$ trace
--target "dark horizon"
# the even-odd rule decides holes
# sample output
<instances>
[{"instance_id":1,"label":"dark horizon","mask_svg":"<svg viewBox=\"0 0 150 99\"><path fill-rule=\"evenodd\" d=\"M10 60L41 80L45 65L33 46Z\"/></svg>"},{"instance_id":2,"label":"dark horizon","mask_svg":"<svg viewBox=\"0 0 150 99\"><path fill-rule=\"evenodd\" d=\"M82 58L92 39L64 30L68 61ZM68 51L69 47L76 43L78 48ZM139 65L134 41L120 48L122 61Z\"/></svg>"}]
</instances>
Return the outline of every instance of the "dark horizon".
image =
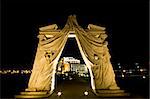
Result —
<instances>
[{"instance_id":1,"label":"dark horizon","mask_svg":"<svg viewBox=\"0 0 150 99\"><path fill-rule=\"evenodd\" d=\"M85 3L83 7L83 3L50 3L52 2L46 3L41 3L27 2L23 3L19 2L14 2L6 0L5 3L3 0L2 11L2 35L1 40L2 38L1 49L1 64L0 64L2 68L7 68L6 66L14 68L32 68L32 64L33 64L37 46L38 42L37 36L38 34L38 28L51 24L57 24L60 29L65 25L68 15L73 14L77 14L77 20L80 26L86 28L88 24L93 24L100 25L106 27L106 31L108 35L107 41L108 40L111 57L111 62L131 63L138 62L147 65L146 68L150 67L149 66L149 41L148 20L149 18L148 3L144 2L140 2L128 3L130 2L122 3ZM74 46L69 46L74 50ZM54 6L58 4L58 7ZM70 52L72 51L67 51Z\"/></svg>"}]
</instances>

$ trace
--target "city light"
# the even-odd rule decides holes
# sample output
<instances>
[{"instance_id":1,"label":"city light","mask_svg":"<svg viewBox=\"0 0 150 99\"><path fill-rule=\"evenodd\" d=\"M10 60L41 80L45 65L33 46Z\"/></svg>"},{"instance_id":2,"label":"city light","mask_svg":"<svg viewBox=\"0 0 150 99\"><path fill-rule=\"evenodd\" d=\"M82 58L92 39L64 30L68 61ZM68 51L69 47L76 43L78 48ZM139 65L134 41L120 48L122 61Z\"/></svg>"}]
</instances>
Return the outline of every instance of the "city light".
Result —
<instances>
[{"instance_id":1,"label":"city light","mask_svg":"<svg viewBox=\"0 0 150 99\"><path fill-rule=\"evenodd\" d=\"M124 66L117 66L120 67L114 70L114 71L116 75L116 77L127 78L134 77L132 78L137 77L142 78L144 80L148 78L148 76L147 78L149 72L147 68L143 68L139 66L134 66L137 68L127 68L129 69L122 67ZM62 80L73 80L74 78L75 77L69 75L76 75L76 74L80 77L90 77L92 76L88 74L88 70L85 64L71 64L70 67L70 71L74 71L69 73L68 72L64 72L63 74L64 76L63 75ZM28 69L0 69L0 75L4 76L2 75L12 76L14 75L15 77L15 75L19 76L30 75L32 72L32 70ZM62 73L63 72L58 71L60 72L56 72L56 75L61 75ZM120 65L120 63L117 64ZM91 82L92 84L94 83L92 82Z\"/></svg>"},{"instance_id":2,"label":"city light","mask_svg":"<svg viewBox=\"0 0 150 99\"><path fill-rule=\"evenodd\" d=\"M139 66L136 67L139 68Z\"/></svg>"},{"instance_id":3,"label":"city light","mask_svg":"<svg viewBox=\"0 0 150 99\"><path fill-rule=\"evenodd\" d=\"M141 72L143 72L143 69L140 69Z\"/></svg>"},{"instance_id":4,"label":"city light","mask_svg":"<svg viewBox=\"0 0 150 99\"><path fill-rule=\"evenodd\" d=\"M124 78L125 77L122 73L122 77Z\"/></svg>"},{"instance_id":5,"label":"city light","mask_svg":"<svg viewBox=\"0 0 150 99\"><path fill-rule=\"evenodd\" d=\"M135 63L135 65L139 65L139 63Z\"/></svg>"},{"instance_id":6,"label":"city light","mask_svg":"<svg viewBox=\"0 0 150 99\"><path fill-rule=\"evenodd\" d=\"M119 62L118 65L121 65Z\"/></svg>"},{"instance_id":7,"label":"city light","mask_svg":"<svg viewBox=\"0 0 150 99\"><path fill-rule=\"evenodd\" d=\"M147 78L145 77L147 76L143 76L143 79Z\"/></svg>"},{"instance_id":8,"label":"city light","mask_svg":"<svg viewBox=\"0 0 150 99\"><path fill-rule=\"evenodd\" d=\"M12 74L10 75L17 74L31 74L32 70L0 70L0 74Z\"/></svg>"},{"instance_id":9,"label":"city light","mask_svg":"<svg viewBox=\"0 0 150 99\"><path fill-rule=\"evenodd\" d=\"M123 72L126 72L126 70L123 70Z\"/></svg>"},{"instance_id":10,"label":"city light","mask_svg":"<svg viewBox=\"0 0 150 99\"><path fill-rule=\"evenodd\" d=\"M69 77L69 80L72 80L74 78Z\"/></svg>"},{"instance_id":11,"label":"city light","mask_svg":"<svg viewBox=\"0 0 150 99\"><path fill-rule=\"evenodd\" d=\"M133 71L129 71L130 75L132 72Z\"/></svg>"}]
</instances>

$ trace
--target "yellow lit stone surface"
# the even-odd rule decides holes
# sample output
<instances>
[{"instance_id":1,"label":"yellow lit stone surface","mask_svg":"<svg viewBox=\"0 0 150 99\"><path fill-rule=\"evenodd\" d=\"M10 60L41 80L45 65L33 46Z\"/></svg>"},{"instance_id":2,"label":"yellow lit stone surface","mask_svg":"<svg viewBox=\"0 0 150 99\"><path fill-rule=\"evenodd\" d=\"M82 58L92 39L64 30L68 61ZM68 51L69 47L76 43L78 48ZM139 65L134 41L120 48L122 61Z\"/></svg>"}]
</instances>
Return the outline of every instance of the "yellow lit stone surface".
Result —
<instances>
[{"instance_id":1,"label":"yellow lit stone surface","mask_svg":"<svg viewBox=\"0 0 150 99\"><path fill-rule=\"evenodd\" d=\"M97 26L98 25L89 24L86 30L82 28L79 26L75 15L71 16L69 16L66 24L64 28L63 29L58 31L58 28L56 24L51 25L43 27L40 28L40 32L38 38L39 38L39 42L33 67L31 76L28 84L28 88L25 90L32 91L53 91L55 82L54 80L55 78L55 74L56 66L67 40L69 35L71 32L69 31L74 31L75 38L84 61L89 70L91 79L91 85L93 90L98 89L119 89L119 88L116 83L115 79L115 75L110 60L111 56L110 56L108 47L107 46L108 42L104 40L108 37L105 31L105 27ZM50 34L49 38L45 36Z\"/></svg>"}]
</instances>

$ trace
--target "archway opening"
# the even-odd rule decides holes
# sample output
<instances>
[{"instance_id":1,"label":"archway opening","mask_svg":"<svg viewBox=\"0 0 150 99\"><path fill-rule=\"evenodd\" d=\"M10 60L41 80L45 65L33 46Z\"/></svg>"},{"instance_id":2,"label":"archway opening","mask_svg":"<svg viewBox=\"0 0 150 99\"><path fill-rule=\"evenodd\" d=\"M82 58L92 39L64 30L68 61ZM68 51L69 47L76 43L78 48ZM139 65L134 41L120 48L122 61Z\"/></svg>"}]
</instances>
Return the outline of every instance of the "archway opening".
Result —
<instances>
[{"instance_id":1,"label":"archway opening","mask_svg":"<svg viewBox=\"0 0 150 99\"><path fill-rule=\"evenodd\" d=\"M71 96L82 94L86 91L91 91L91 84L90 82L91 80L88 68L85 63L82 57L78 47L77 42L75 38L68 38L68 39L62 53L57 65L55 77L55 91L57 92L61 91L63 93L68 96L69 95L73 95Z\"/></svg>"}]
</instances>

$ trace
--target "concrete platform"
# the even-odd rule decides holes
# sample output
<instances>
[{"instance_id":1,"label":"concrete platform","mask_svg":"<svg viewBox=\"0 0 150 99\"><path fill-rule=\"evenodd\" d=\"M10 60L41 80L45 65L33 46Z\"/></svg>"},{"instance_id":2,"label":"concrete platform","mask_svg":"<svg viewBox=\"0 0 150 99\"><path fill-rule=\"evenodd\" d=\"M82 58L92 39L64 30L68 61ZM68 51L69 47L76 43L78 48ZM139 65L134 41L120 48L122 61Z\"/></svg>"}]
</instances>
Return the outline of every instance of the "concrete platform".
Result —
<instances>
[{"instance_id":1,"label":"concrete platform","mask_svg":"<svg viewBox=\"0 0 150 99\"><path fill-rule=\"evenodd\" d=\"M45 98L49 97L52 93L44 92L20 92L20 95L15 95L15 98L18 99L26 99L24 98L28 99L32 99Z\"/></svg>"},{"instance_id":2,"label":"concrete platform","mask_svg":"<svg viewBox=\"0 0 150 99\"><path fill-rule=\"evenodd\" d=\"M49 92L20 92L21 95L44 95L48 93Z\"/></svg>"},{"instance_id":3,"label":"concrete platform","mask_svg":"<svg viewBox=\"0 0 150 99\"><path fill-rule=\"evenodd\" d=\"M96 90L96 95L100 97L119 97L130 96L130 93L128 93L123 90Z\"/></svg>"}]
</instances>

